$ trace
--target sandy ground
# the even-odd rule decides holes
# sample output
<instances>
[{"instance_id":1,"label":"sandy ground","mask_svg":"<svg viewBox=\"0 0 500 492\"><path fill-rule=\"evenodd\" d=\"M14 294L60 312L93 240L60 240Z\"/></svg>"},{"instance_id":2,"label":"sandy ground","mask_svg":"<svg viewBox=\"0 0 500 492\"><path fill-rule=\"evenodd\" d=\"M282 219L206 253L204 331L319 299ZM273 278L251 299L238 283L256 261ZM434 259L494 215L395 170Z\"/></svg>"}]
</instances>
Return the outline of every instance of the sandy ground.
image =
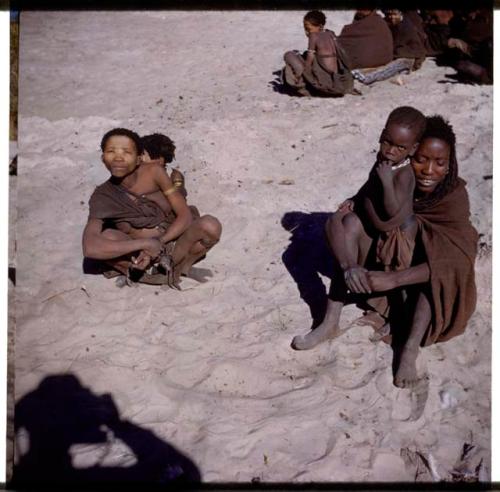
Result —
<instances>
[{"instance_id":1,"label":"sandy ground","mask_svg":"<svg viewBox=\"0 0 500 492\"><path fill-rule=\"evenodd\" d=\"M36 449L58 478L55 443L65 441L61 448L75 474L87 467L124 471L152 459L141 447L145 442L113 429L109 414L115 411L161 449L176 449L206 482L406 481L451 480L453 471L489 478L490 458L492 88L453 83L446 75L455 73L429 60L401 86L386 82L362 88L363 96L337 99L293 98L272 89L285 50L307 46L301 25L303 12L239 12L28 12L21 15L20 72L19 171L11 186L17 186L17 250L15 398L25 406L17 443L17 460ZM440 113L451 120L457 134L460 174L468 181L473 223L481 234L481 253L477 261L478 305L464 336L423 350L419 370L430 374L429 384L415 392L392 387L392 350L387 344L370 342L371 327L355 326L338 339L305 353L290 349L291 338L311 327L311 313L282 259L285 250L289 268L315 264L322 251L321 219L361 186L373 161L379 133L389 112L398 105L414 105L426 114ZM88 214L87 201L95 186L107 178L98 149L102 133L121 125L143 134L161 130L177 143L177 165L186 174L189 202L221 219L224 229L221 242L199 266L214 273L206 284L185 279L182 292L146 286L118 289L112 280L82 273L81 233ZM149 479L169 479L187 468L157 457ZM338 32L352 12L327 12L327 26ZM363 314L353 306L346 308L341 326L350 327ZM282 224L283 217L289 229L300 218L302 225L292 235ZM328 279L312 271L312 279L328 285ZM95 426L94 438L82 437L88 427ZM79 389L81 400L68 398L68 392Z\"/></svg>"}]
</instances>

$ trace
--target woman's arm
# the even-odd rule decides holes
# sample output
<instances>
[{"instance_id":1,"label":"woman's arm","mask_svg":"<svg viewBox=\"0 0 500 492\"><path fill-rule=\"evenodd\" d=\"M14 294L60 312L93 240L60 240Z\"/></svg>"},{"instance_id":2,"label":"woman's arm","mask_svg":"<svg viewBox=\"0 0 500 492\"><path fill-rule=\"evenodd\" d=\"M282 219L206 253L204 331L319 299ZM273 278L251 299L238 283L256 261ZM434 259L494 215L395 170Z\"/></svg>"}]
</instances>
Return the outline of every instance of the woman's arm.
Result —
<instances>
[{"instance_id":1,"label":"woman's arm","mask_svg":"<svg viewBox=\"0 0 500 492\"><path fill-rule=\"evenodd\" d=\"M369 283L373 292L382 292L405 286L428 282L430 279L430 269L428 263L425 262L418 265L410 267L404 270L384 272L380 271L368 271L367 274Z\"/></svg>"},{"instance_id":2,"label":"woman's arm","mask_svg":"<svg viewBox=\"0 0 500 492\"><path fill-rule=\"evenodd\" d=\"M143 251L153 258L157 257L160 251L160 246L159 241L153 238L135 239L130 239L123 233L123 239L108 239L102 232L103 220L90 217L84 230L82 241L83 253L85 257L101 260L112 259L138 251Z\"/></svg>"}]
</instances>

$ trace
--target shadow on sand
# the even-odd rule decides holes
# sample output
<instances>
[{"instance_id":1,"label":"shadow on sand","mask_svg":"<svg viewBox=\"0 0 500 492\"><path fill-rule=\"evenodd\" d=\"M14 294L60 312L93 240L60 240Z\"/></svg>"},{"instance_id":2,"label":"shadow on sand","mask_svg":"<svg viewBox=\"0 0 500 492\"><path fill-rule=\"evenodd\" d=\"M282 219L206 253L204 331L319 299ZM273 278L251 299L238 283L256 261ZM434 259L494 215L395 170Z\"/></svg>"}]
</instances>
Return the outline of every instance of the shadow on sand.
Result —
<instances>
[{"instance_id":1,"label":"shadow on sand","mask_svg":"<svg viewBox=\"0 0 500 492\"><path fill-rule=\"evenodd\" d=\"M110 394L96 395L81 384L76 376L69 374L57 374L45 378L37 388L20 399L15 406L15 423L17 462L14 466L12 485L15 489L36 486L78 487L103 484L109 486L137 484L185 484L201 482L201 476L198 467L186 456L148 430L121 418ZM76 467L71 449L75 444L87 450L87 464L92 460L91 466L80 463Z\"/></svg>"},{"instance_id":2,"label":"shadow on sand","mask_svg":"<svg viewBox=\"0 0 500 492\"><path fill-rule=\"evenodd\" d=\"M281 220L282 227L291 232L290 243L282 255L282 260L298 287L301 298L306 302L309 307L312 318L312 328L318 326L324 318L327 300L327 289L320 274L331 279L333 275L333 259L325 236L325 225L328 218L331 214L326 212L317 212L307 213L295 211L285 213Z\"/></svg>"}]
</instances>

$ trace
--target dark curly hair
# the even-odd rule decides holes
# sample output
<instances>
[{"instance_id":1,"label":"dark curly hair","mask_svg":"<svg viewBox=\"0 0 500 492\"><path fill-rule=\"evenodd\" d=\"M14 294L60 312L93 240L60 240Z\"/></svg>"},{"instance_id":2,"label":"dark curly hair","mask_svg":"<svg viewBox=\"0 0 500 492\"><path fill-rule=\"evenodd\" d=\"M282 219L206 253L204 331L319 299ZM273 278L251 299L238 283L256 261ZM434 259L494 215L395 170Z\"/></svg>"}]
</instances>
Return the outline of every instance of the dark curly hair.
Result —
<instances>
[{"instance_id":1,"label":"dark curly hair","mask_svg":"<svg viewBox=\"0 0 500 492\"><path fill-rule=\"evenodd\" d=\"M326 18L325 14L321 11L317 10L312 10L308 12L305 15L303 20L308 22L315 26L324 26L326 23Z\"/></svg>"},{"instance_id":2,"label":"dark curly hair","mask_svg":"<svg viewBox=\"0 0 500 492\"><path fill-rule=\"evenodd\" d=\"M143 146L140 138L138 134L131 130L123 128L114 128L106 133L102 138L100 145L101 151L103 152L108 139L114 136L125 136L131 139L134 143L138 154L142 154L143 150Z\"/></svg>"},{"instance_id":3,"label":"dark curly hair","mask_svg":"<svg viewBox=\"0 0 500 492\"><path fill-rule=\"evenodd\" d=\"M175 151L176 147L174 143L168 136L158 133L153 134L144 136L141 139L144 148L148 153L152 159L156 159L163 157L166 163L172 162L175 157Z\"/></svg>"},{"instance_id":4,"label":"dark curly hair","mask_svg":"<svg viewBox=\"0 0 500 492\"><path fill-rule=\"evenodd\" d=\"M422 112L410 106L401 106L393 110L389 115L386 123L386 127L390 124L397 124L409 129L416 131L416 141L419 142L426 128L426 118Z\"/></svg>"},{"instance_id":5,"label":"dark curly hair","mask_svg":"<svg viewBox=\"0 0 500 492\"><path fill-rule=\"evenodd\" d=\"M421 140L422 141L428 138L433 138L441 140L448 144L450 151L448 172L445 177L429 195L419 200L414 202L414 208L415 212L425 209L432 206L438 202L458 185L458 165L456 157L456 137L452 126L441 116L435 115L426 118L427 123L426 128Z\"/></svg>"}]
</instances>

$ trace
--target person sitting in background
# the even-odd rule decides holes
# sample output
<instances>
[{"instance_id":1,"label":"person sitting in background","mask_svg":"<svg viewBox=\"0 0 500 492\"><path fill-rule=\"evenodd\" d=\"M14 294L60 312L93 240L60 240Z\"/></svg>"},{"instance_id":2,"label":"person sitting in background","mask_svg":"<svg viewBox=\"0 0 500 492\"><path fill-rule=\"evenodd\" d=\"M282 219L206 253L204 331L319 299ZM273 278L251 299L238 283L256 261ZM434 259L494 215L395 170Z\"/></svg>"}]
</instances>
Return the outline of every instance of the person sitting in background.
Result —
<instances>
[{"instance_id":1,"label":"person sitting in background","mask_svg":"<svg viewBox=\"0 0 500 492\"><path fill-rule=\"evenodd\" d=\"M418 28L411 19L410 16L400 10L394 9L384 10L385 17L393 36L394 52L394 59L408 59L413 61L412 70L416 70L420 68L425 59L426 51L422 36L419 32Z\"/></svg>"},{"instance_id":2,"label":"person sitting in background","mask_svg":"<svg viewBox=\"0 0 500 492\"><path fill-rule=\"evenodd\" d=\"M357 69L378 67L386 64L392 61L393 57L393 41L391 32L385 21L372 9L359 9L356 12L352 23L343 27L340 34L337 39L339 44L345 51L350 61L351 69Z\"/></svg>"},{"instance_id":3,"label":"person sitting in background","mask_svg":"<svg viewBox=\"0 0 500 492\"><path fill-rule=\"evenodd\" d=\"M378 81L382 81L403 73L408 73L419 68L424 61L426 52L422 35L409 18L401 10L393 9L384 11L385 19L390 29L393 39L393 56L394 60L384 66L371 71L355 70L353 73L354 77L361 82L368 85ZM401 84L403 83L402 79L398 77L397 82Z\"/></svg>"},{"instance_id":4,"label":"person sitting in background","mask_svg":"<svg viewBox=\"0 0 500 492\"><path fill-rule=\"evenodd\" d=\"M327 96L341 96L347 93L351 93L353 88L353 80L348 63L342 49L338 47L335 34L331 31L324 28L326 21L326 17L322 11L314 10L306 13L303 20L303 25L308 41L308 48L304 54L294 51L287 51L284 56L285 66L282 72L282 83L291 88L298 94L304 96L315 94Z\"/></svg>"}]
</instances>

